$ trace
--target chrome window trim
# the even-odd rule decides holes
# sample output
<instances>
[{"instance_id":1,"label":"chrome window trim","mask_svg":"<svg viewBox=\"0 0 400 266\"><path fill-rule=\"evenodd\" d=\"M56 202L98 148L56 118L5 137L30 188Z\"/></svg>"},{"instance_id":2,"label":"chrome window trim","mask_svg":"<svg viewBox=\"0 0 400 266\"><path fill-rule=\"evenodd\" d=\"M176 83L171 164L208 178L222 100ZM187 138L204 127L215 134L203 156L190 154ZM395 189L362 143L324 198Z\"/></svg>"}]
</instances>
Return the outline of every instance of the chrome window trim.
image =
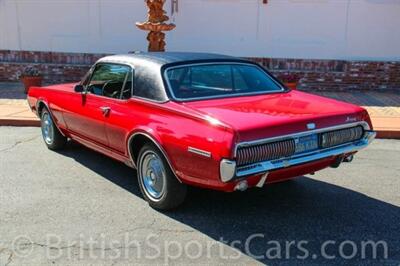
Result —
<instances>
[{"instance_id":1,"label":"chrome window trim","mask_svg":"<svg viewBox=\"0 0 400 266\"><path fill-rule=\"evenodd\" d=\"M236 97L247 96L264 95L268 94L279 93L287 91L284 87L280 84L268 73L262 67L257 64L243 62L227 61L221 61L217 62L195 63L185 64L181 64L173 66L168 67L163 70L163 74L164 79L167 84L167 88L173 99L177 101L182 102L198 100L206 100L224 98ZM206 96L204 97L180 98L176 97L171 87L170 82L168 78L167 73L169 70L174 69L185 67L195 66L210 65L225 65L227 64L244 65L256 67L268 76L277 86L281 88L281 90L261 92L249 93L238 93L227 95Z\"/></svg>"},{"instance_id":2,"label":"chrome window trim","mask_svg":"<svg viewBox=\"0 0 400 266\"><path fill-rule=\"evenodd\" d=\"M321 128L319 129L311 130L280 136L257 140L244 142L240 142L235 145L234 153L234 157L235 159L237 155L237 151L239 147L246 147L268 143L282 140L290 138L295 138L304 136L312 134L321 133L335 130L349 128L357 126L363 126L364 130L370 130L369 124L367 122L363 121L358 121L358 122L343 124L330 127Z\"/></svg>"},{"instance_id":3,"label":"chrome window trim","mask_svg":"<svg viewBox=\"0 0 400 266\"><path fill-rule=\"evenodd\" d=\"M163 104L168 102L170 101L169 99L164 101L161 101L147 98L134 95L129 99L134 99L141 100L151 103Z\"/></svg>"}]
</instances>

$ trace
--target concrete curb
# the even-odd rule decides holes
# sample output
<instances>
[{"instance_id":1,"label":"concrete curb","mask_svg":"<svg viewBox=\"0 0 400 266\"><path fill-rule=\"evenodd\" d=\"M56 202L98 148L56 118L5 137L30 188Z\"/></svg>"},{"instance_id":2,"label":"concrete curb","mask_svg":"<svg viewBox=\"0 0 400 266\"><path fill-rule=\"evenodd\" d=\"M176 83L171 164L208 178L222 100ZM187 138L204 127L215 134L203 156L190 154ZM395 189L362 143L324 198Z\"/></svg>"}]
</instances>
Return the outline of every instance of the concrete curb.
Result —
<instances>
[{"instance_id":1,"label":"concrete curb","mask_svg":"<svg viewBox=\"0 0 400 266\"><path fill-rule=\"evenodd\" d=\"M26 127L40 127L40 120L28 119L16 119L0 118L0 126L7 126Z\"/></svg>"},{"instance_id":2,"label":"concrete curb","mask_svg":"<svg viewBox=\"0 0 400 266\"><path fill-rule=\"evenodd\" d=\"M14 119L0 118L0 126L6 126L27 127L40 127L40 120L36 119ZM377 133L377 138L382 139L400 139L400 129L396 130L391 130L375 128L375 130Z\"/></svg>"},{"instance_id":3,"label":"concrete curb","mask_svg":"<svg viewBox=\"0 0 400 266\"><path fill-rule=\"evenodd\" d=\"M382 139L400 139L400 130L385 130L375 129L377 132L377 138Z\"/></svg>"}]
</instances>

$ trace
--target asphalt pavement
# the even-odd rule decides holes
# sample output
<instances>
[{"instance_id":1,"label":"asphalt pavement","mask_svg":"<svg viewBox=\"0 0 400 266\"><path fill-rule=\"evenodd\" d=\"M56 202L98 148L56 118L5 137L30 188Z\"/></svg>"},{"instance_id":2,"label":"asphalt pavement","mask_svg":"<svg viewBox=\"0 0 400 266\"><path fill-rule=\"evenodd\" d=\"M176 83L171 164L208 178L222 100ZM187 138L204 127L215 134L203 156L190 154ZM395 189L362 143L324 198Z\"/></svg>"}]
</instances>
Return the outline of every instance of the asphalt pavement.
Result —
<instances>
[{"instance_id":1,"label":"asphalt pavement","mask_svg":"<svg viewBox=\"0 0 400 266\"><path fill-rule=\"evenodd\" d=\"M151 209L142 198L137 184L135 171L122 164L74 143L69 143L63 152L52 152L45 147L38 128L0 127L0 265L125 265L129 264L232 265L257 264L280 265L338 265L342 264L361 265L400 265L400 140L376 140L371 146L357 154L353 162L344 164L337 169L330 168L311 175L280 184L270 185L263 189L252 189L242 193L225 193L191 188L185 205L172 212L163 213Z\"/></svg>"}]
</instances>

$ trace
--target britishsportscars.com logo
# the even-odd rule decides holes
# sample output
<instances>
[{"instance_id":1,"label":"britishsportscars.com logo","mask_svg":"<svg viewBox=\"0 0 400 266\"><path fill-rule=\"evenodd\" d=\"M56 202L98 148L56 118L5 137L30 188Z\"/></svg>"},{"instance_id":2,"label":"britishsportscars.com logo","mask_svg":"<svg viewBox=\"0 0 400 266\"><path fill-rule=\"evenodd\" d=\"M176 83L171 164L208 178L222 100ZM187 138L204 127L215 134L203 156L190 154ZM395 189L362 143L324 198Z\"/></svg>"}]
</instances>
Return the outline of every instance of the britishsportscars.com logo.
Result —
<instances>
[{"instance_id":1,"label":"britishsportscars.com logo","mask_svg":"<svg viewBox=\"0 0 400 266\"><path fill-rule=\"evenodd\" d=\"M35 247L44 248L47 260L65 259L70 260L95 259L110 260L135 258L139 259L163 261L169 263L179 259L196 260L202 258L212 259L217 258L233 261L238 260L245 255L257 260L325 260L330 261L338 259L345 260L372 260L381 261L389 259L389 247L387 242L383 240L365 240L361 241L343 240L328 240L318 243L307 240L268 240L264 234L253 234L242 240L232 240L228 241L223 238L205 241L193 240L186 241L166 240L160 241L158 234L148 234L145 239L137 240L131 234L126 233L117 240L111 239L105 234L101 234L97 237L87 236L80 234L78 240L68 241L55 234L47 234L43 242L37 242L25 235L16 237L9 248L15 256L29 258L34 252ZM259 241L263 242L262 246Z\"/></svg>"}]
</instances>

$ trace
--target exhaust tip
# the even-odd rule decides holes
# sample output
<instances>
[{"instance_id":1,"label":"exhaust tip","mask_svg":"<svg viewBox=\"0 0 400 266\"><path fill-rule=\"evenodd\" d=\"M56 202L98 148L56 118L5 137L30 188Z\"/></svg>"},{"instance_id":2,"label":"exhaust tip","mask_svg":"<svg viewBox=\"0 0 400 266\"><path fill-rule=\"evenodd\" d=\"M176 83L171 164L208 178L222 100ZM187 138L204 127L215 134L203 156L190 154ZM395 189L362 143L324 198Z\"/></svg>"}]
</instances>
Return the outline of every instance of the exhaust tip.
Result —
<instances>
[{"instance_id":1,"label":"exhaust tip","mask_svg":"<svg viewBox=\"0 0 400 266\"><path fill-rule=\"evenodd\" d=\"M344 158L343 156L339 156L339 158L338 156L333 164L332 163L330 167L333 168L338 168L342 162L343 162Z\"/></svg>"},{"instance_id":2,"label":"exhaust tip","mask_svg":"<svg viewBox=\"0 0 400 266\"><path fill-rule=\"evenodd\" d=\"M354 155L348 155L350 156L346 156L343 160L343 161L348 163L353 161L354 157Z\"/></svg>"},{"instance_id":3,"label":"exhaust tip","mask_svg":"<svg viewBox=\"0 0 400 266\"><path fill-rule=\"evenodd\" d=\"M234 190L237 191L242 191L242 192L247 190L248 188L248 184L247 180L242 180L244 181L240 181L235 187Z\"/></svg>"}]
</instances>

